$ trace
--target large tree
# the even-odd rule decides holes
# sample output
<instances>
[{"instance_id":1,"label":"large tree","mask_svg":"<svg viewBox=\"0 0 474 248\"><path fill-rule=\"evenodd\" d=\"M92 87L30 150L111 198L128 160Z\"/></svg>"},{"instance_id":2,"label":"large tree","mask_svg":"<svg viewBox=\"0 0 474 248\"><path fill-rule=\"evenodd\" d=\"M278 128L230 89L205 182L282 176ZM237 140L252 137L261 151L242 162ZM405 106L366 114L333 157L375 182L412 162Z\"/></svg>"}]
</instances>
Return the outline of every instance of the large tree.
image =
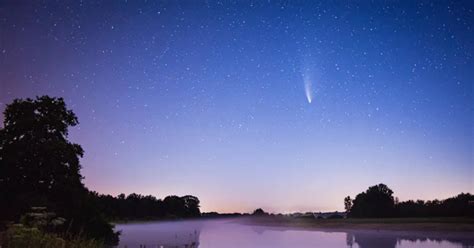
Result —
<instances>
[{"instance_id":1,"label":"large tree","mask_svg":"<svg viewBox=\"0 0 474 248\"><path fill-rule=\"evenodd\" d=\"M83 150L79 145L69 142L67 138L69 126L74 126L78 124L77 118L71 110L67 110L63 98L53 98L45 96L36 99L16 100L7 106L4 115L4 127L0 131L1 135L0 146L0 196L6 198L2 207L7 208L1 213L9 215L5 217L15 217L26 208L37 205L44 205L48 206L58 202L59 198L63 201L73 191L77 191L82 189L79 158L83 155Z\"/></svg>"},{"instance_id":2,"label":"large tree","mask_svg":"<svg viewBox=\"0 0 474 248\"><path fill-rule=\"evenodd\" d=\"M17 99L7 106L4 112L4 124L0 132L0 203L0 219L7 220L17 220L19 216L33 206L45 206L59 215L67 218L72 230L91 232L98 231L93 236L103 233L111 234L112 230L110 225L101 219L99 214L89 202L87 190L82 183L80 160L83 154L83 150L80 145L68 141L68 128L78 124L78 120L75 114L66 108L66 104L62 98L43 96L35 99Z\"/></svg>"},{"instance_id":3,"label":"large tree","mask_svg":"<svg viewBox=\"0 0 474 248\"><path fill-rule=\"evenodd\" d=\"M358 194L352 202L352 206L350 209L349 216L354 217L388 217L393 216L394 212L394 204L393 191L384 184L379 184L374 186L369 187L365 192Z\"/></svg>"},{"instance_id":4,"label":"large tree","mask_svg":"<svg viewBox=\"0 0 474 248\"><path fill-rule=\"evenodd\" d=\"M185 216L186 217L197 217L201 216L201 213L199 207L200 202L198 198L194 196L190 195L185 195L187 196L180 197L183 199L186 211Z\"/></svg>"}]
</instances>

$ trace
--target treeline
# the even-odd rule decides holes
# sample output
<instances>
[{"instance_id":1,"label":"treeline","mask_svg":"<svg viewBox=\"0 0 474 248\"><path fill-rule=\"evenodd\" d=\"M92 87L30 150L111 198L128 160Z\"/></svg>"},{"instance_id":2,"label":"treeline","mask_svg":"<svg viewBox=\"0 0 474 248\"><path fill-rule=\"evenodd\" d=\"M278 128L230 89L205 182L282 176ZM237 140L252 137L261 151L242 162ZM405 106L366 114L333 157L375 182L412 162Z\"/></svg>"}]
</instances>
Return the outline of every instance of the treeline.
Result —
<instances>
[{"instance_id":1,"label":"treeline","mask_svg":"<svg viewBox=\"0 0 474 248\"><path fill-rule=\"evenodd\" d=\"M462 193L454 197L443 200L424 201L420 200L415 201L411 200L407 201L399 202L398 199L393 197L393 192L390 188L383 184L379 184L368 188L366 191L358 194L353 201L349 196L344 199L345 207L349 217L360 218L404 217L474 217L474 195L467 193Z\"/></svg>"},{"instance_id":2,"label":"treeline","mask_svg":"<svg viewBox=\"0 0 474 248\"><path fill-rule=\"evenodd\" d=\"M462 193L454 197L443 200L439 200L427 201L419 200L415 201L411 200L397 203L395 205L395 215L402 217L445 217L468 216L474 217L474 195L467 193Z\"/></svg>"},{"instance_id":3,"label":"treeline","mask_svg":"<svg viewBox=\"0 0 474 248\"><path fill-rule=\"evenodd\" d=\"M110 195L99 194L96 192L89 192L97 208L110 220L128 220L161 219L192 218L202 216L199 207L200 202L198 198L194 196L188 195L180 197L178 196L167 196L162 200L150 195L142 195L133 193L126 196L125 194L121 194L115 197Z\"/></svg>"}]
</instances>

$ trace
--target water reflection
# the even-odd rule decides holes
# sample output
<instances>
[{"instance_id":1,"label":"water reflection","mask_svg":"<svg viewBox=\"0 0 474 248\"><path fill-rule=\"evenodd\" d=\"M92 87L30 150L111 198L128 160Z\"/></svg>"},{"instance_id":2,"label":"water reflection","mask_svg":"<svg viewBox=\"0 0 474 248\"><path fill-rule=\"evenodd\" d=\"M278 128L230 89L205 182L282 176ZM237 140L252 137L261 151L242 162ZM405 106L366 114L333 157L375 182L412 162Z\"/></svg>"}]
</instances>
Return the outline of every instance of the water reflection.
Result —
<instances>
[{"instance_id":1,"label":"water reflection","mask_svg":"<svg viewBox=\"0 0 474 248\"><path fill-rule=\"evenodd\" d=\"M330 248L409 248L416 247L445 248L474 247L474 233L424 233L381 231L365 231L361 230L347 231L329 231L293 230L283 228L243 225L227 220L215 220L201 221L160 222L117 225L117 229L122 231L119 247L136 248L143 247L176 248L181 247L218 248L225 247L229 248L246 247L274 247L288 248L292 247L313 248L319 247Z\"/></svg>"},{"instance_id":2,"label":"water reflection","mask_svg":"<svg viewBox=\"0 0 474 248\"><path fill-rule=\"evenodd\" d=\"M425 232L414 232L386 231L348 231L346 238L348 247L354 247L355 243L359 248L376 248L383 247L387 248L406 247L458 247L469 248L474 247L474 237L473 233L455 233Z\"/></svg>"},{"instance_id":3,"label":"water reflection","mask_svg":"<svg viewBox=\"0 0 474 248\"><path fill-rule=\"evenodd\" d=\"M195 248L199 247L199 239L203 223L202 221L177 221L173 222L157 222L137 223L117 225L116 229L122 231L122 235L120 237L120 243L118 247L135 248L135 247L144 248L156 247L163 248L171 248L184 247Z\"/></svg>"},{"instance_id":4,"label":"water reflection","mask_svg":"<svg viewBox=\"0 0 474 248\"><path fill-rule=\"evenodd\" d=\"M381 235L377 232L363 233L354 233L348 232L346 236L347 244L349 247L353 247L354 244L357 244L361 248L377 248L381 247L388 248L395 248L397 244L397 237L393 235Z\"/></svg>"}]
</instances>

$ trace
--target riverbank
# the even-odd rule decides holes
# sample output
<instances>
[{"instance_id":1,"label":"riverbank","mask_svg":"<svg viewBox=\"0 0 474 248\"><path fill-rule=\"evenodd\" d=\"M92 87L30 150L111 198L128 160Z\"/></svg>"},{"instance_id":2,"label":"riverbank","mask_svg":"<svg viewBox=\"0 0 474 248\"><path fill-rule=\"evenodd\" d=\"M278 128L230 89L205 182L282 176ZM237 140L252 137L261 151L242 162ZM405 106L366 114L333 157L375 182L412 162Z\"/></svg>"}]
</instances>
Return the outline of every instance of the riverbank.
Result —
<instances>
[{"instance_id":1,"label":"riverbank","mask_svg":"<svg viewBox=\"0 0 474 248\"><path fill-rule=\"evenodd\" d=\"M470 232L474 233L474 218L390 218L368 219L356 219L352 218L344 219L302 219L283 216L270 216L266 217L246 217L237 219L236 221L245 224L280 227L299 228L317 230L376 230L399 231L416 231L439 232Z\"/></svg>"}]
</instances>

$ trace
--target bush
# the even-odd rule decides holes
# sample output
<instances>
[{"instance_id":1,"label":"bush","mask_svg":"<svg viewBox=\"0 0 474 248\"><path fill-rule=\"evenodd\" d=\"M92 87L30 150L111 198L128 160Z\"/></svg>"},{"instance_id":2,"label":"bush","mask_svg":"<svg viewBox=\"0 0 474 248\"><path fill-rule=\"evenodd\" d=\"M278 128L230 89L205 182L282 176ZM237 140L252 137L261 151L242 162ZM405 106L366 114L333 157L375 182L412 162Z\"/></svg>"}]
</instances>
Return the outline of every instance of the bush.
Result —
<instances>
[{"instance_id":1,"label":"bush","mask_svg":"<svg viewBox=\"0 0 474 248\"><path fill-rule=\"evenodd\" d=\"M70 239L66 239L55 234L47 233L43 232L39 229L35 227L26 227L20 224L16 224L9 227L5 234L3 247L8 248L100 248L104 245L97 241L89 239L85 239L80 237L74 237Z\"/></svg>"},{"instance_id":2,"label":"bush","mask_svg":"<svg viewBox=\"0 0 474 248\"><path fill-rule=\"evenodd\" d=\"M10 227L7 231L5 237L4 246L8 248L47 248L66 247L66 242L62 239L55 235L51 234L46 234L42 232L37 228L33 227L31 228L25 227L21 224L17 224Z\"/></svg>"}]
</instances>

